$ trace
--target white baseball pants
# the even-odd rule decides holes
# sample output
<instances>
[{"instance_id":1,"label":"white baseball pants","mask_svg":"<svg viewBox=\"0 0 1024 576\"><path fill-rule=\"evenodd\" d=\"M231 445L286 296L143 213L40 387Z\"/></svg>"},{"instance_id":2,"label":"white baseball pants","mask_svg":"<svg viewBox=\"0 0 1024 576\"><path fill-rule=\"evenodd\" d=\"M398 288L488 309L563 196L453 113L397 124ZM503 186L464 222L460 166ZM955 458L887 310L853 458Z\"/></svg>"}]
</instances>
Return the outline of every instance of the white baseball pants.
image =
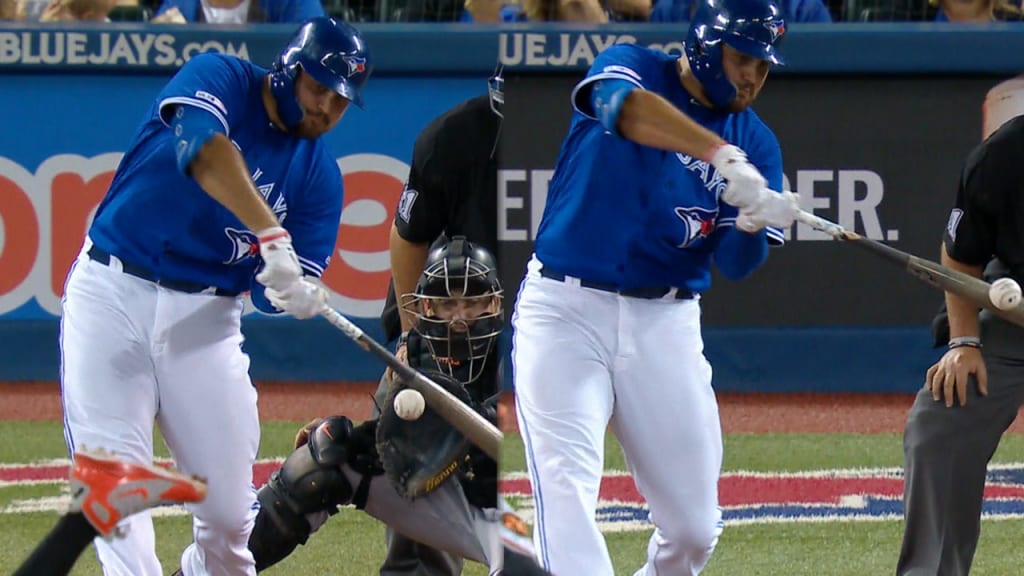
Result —
<instances>
[{"instance_id":1,"label":"white baseball pants","mask_svg":"<svg viewBox=\"0 0 1024 576\"><path fill-rule=\"evenodd\" d=\"M148 463L153 461L153 425L157 422L177 465L183 472L207 478L209 491L205 502L188 506L193 515L194 542L182 553L181 563L185 576L255 575L255 565L247 544L257 511L251 472L260 440L256 392L248 376L249 357L242 351L240 325L243 299L172 291L122 272L116 258L107 266L91 260L85 255L88 243L68 276L62 308L60 340L62 360L61 376L66 438L70 452L77 447L101 448L135 462ZM123 522L127 537L110 542L97 538L95 544L105 574L120 576L160 576L164 574L155 553L153 524L149 513L139 513Z\"/></svg>"},{"instance_id":2,"label":"white baseball pants","mask_svg":"<svg viewBox=\"0 0 1024 576\"><path fill-rule=\"evenodd\" d=\"M578 279L555 280L539 276L540 263L534 258L518 295L513 318L513 368L518 420L524 441L535 506L534 542L542 565L557 576L614 576L606 544L594 518L604 466L604 441L606 429L610 424L622 447L635 484L648 503L655 530L648 544L646 563L635 574L639 576L698 575L708 561L723 527L717 489L723 450L717 402L711 384L712 369L703 355L699 300L638 299L580 286Z\"/></svg>"}]
</instances>

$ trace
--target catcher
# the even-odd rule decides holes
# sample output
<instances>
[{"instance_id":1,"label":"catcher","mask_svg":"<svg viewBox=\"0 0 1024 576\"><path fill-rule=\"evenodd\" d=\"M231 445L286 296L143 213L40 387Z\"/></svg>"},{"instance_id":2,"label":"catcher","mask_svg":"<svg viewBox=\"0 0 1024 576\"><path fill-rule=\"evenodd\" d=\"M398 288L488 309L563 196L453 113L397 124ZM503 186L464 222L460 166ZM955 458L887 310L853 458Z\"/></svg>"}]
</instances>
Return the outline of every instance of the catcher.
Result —
<instances>
[{"instance_id":1,"label":"catcher","mask_svg":"<svg viewBox=\"0 0 1024 576\"><path fill-rule=\"evenodd\" d=\"M504 553L500 527L507 510L499 509L497 495L497 465L428 407L416 421L401 420L395 413L393 398L407 386L389 370L384 377L390 385L379 417L356 426L343 414L311 422L297 433L295 450L258 493L260 508L249 542L259 572L287 557L343 505L352 504L413 540L489 566L492 575L501 570ZM495 342L503 329L502 292L492 254L459 236L431 250L414 293L405 295L401 306L417 320L407 339L407 362L494 422L501 389Z\"/></svg>"}]
</instances>

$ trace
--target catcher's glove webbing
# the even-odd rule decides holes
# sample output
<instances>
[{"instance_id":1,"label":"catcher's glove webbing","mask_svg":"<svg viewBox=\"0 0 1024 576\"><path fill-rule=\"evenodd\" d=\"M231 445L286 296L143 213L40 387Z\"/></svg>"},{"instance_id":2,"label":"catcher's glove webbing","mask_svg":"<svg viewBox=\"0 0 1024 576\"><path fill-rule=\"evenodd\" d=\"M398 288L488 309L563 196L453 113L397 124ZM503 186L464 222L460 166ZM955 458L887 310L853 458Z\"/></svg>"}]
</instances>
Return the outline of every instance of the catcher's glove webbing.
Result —
<instances>
[{"instance_id":1,"label":"catcher's glove webbing","mask_svg":"<svg viewBox=\"0 0 1024 576\"><path fill-rule=\"evenodd\" d=\"M409 421L401 419L394 411L394 397L407 386L397 377L389 390L380 415L376 433L376 446L384 472L401 496L408 498L415 498L430 492L451 476L465 460L470 444L469 440L448 423L428 405L419 419ZM470 406L475 408L473 401L463 385L454 379L439 372L423 370L424 375Z\"/></svg>"}]
</instances>

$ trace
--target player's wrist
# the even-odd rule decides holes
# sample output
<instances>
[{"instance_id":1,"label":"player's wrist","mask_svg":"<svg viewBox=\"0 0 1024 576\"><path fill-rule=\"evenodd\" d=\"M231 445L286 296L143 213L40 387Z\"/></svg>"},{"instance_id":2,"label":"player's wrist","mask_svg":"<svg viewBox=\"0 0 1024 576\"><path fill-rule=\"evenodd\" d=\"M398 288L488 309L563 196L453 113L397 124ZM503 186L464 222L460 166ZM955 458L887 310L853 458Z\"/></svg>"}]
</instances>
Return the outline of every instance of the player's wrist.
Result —
<instances>
[{"instance_id":1,"label":"player's wrist","mask_svg":"<svg viewBox=\"0 0 1024 576\"><path fill-rule=\"evenodd\" d=\"M257 238L260 243L267 243L282 239L289 238L290 240L290 235L286 229L280 226L274 226L262 230L256 233Z\"/></svg>"},{"instance_id":2,"label":"player's wrist","mask_svg":"<svg viewBox=\"0 0 1024 576\"><path fill-rule=\"evenodd\" d=\"M971 348L981 349L982 345L980 337L976 336L959 336L951 338L948 342L948 349L951 350L958 348L968 347Z\"/></svg>"},{"instance_id":3,"label":"player's wrist","mask_svg":"<svg viewBox=\"0 0 1024 576\"><path fill-rule=\"evenodd\" d=\"M702 159L712 165L717 167L722 164L730 158L743 154L740 149L723 140L715 143L705 152Z\"/></svg>"}]
</instances>

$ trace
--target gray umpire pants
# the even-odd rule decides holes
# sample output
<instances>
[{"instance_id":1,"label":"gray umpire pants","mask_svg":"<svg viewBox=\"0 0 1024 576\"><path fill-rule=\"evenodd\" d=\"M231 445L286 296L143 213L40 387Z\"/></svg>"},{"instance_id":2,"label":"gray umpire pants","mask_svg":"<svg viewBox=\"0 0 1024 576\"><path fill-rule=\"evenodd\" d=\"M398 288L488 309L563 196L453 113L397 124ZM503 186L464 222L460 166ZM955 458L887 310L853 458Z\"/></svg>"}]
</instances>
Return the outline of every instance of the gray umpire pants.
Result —
<instances>
[{"instance_id":1,"label":"gray umpire pants","mask_svg":"<svg viewBox=\"0 0 1024 576\"><path fill-rule=\"evenodd\" d=\"M904 535L896 572L898 576L965 576L969 573L980 533L980 520L987 466L1004 433L1014 420L1024 400L1024 329L992 316L988 311L981 311L981 335L988 378L988 397L979 396L975 384L968 385L968 405L946 408L944 401L934 401L929 390L923 389L919 392L908 416L904 433L905 513Z\"/></svg>"},{"instance_id":2,"label":"gray umpire pants","mask_svg":"<svg viewBox=\"0 0 1024 576\"><path fill-rule=\"evenodd\" d=\"M385 534L387 553L380 570L380 576L459 576L463 569L463 559L443 551L430 547L411 539L396 531L388 524ZM388 382L382 377L375 395L375 406L372 417L379 417L378 406L382 406L388 392Z\"/></svg>"}]
</instances>

